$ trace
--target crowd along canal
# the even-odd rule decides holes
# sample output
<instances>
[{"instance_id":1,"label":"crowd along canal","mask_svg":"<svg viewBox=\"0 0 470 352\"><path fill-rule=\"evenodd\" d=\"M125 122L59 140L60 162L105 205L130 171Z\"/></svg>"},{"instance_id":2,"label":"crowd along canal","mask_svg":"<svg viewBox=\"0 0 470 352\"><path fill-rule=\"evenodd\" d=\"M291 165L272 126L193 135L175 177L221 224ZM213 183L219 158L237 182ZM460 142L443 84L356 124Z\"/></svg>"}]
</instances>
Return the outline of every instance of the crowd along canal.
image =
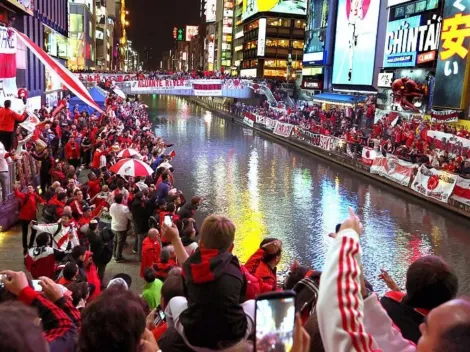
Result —
<instances>
[{"instance_id":1,"label":"crowd along canal","mask_svg":"<svg viewBox=\"0 0 470 352\"><path fill-rule=\"evenodd\" d=\"M279 268L280 275L287 273L292 261L296 258L301 264L321 270L331 239L327 236L347 215L347 206L354 207L364 225L364 234L362 238L363 258L365 276L379 292L385 292L385 285L377 278L381 268L387 269L403 288L406 270L410 263L422 255L435 254L444 257L454 268L459 278L460 294L470 294L470 222L450 213L331 163L292 147L281 144L192 104L183 99L169 96L147 96L143 98L149 106L149 112L155 122L156 133L170 143L174 143L177 156L172 162L175 170L176 188L181 189L188 200L193 195L200 195L205 199L196 219L200 225L204 217L212 213L226 214L237 225L235 253L243 263L255 251L264 237L277 237L283 241L283 258Z\"/></svg>"}]
</instances>

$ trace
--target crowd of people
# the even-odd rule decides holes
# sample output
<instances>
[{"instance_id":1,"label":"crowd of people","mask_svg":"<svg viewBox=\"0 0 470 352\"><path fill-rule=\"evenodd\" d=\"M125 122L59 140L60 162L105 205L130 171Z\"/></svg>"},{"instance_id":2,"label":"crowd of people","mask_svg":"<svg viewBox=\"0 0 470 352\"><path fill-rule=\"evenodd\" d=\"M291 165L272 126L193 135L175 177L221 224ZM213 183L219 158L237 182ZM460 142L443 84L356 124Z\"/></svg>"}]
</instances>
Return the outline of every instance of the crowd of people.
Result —
<instances>
[{"instance_id":1,"label":"crowd of people","mask_svg":"<svg viewBox=\"0 0 470 352\"><path fill-rule=\"evenodd\" d=\"M467 160L470 155L470 148L465 148L457 142L451 143L453 138L458 137L470 140L470 132L462 127L415 118L408 120L403 118L399 113L393 112L374 122L375 116L375 106L371 104L355 107L332 107L326 111L320 104L298 104L294 106L288 106L282 103L272 106L265 100L261 106L248 105L238 102L232 105L231 111L237 115L256 114L268 117L274 120L292 124L312 133L341 138L347 142L359 146L371 147L384 154L393 154L404 160L416 163L425 164L431 167L466 176L470 176L470 161ZM450 135L445 141L428 137L428 131L438 131ZM276 90L272 92L276 95Z\"/></svg>"},{"instance_id":2,"label":"crowd of people","mask_svg":"<svg viewBox=\"0 0 470 352\"><path fill-rule=\"evenodd\" d=\"M265 238L246 263L239 263L234 246L237 230L235 224L224 215L210 215L199 225L194 217L203 199L196 195L188 199L176 188L177 176L171 162L176 156L171 144L154 134L144 105L138 101L128 101L109 93L104 114L83 112L76 108L44 108L37 112L39 121L29 137L25 137L20 127L0 136L0 167L27 152L39 161L39 193L32 183L24 190L16 188L23 241L25 272L0 271L1 351L250 351L254 349L266 351L284 351L284 345L253 346L256 327L255 299L260 295L286 290L295 291L296 319L292 351L442 351L457 352L466 350L470 340L470 300L457 298L458 280L452 268L438 256L424 256L411 264L406 274L406 287L402 290L384 270L380 276L391 290L379 298L363 275L360 244L362 225L352 209L348 218L330 235L332 243L323 270L294 262L286 279L278 277L276 269L282 257L283 243L275 237ZM140 277L146 283L143 292L135 293L129 273L106 277L106 268L110 261L127 262L122 250L126 246L133 246L136 260L140 261ZM297 124L311 123L311 129L324 112L304 109L280 118L295 119ZM7 102L0 112L0 127L27 117L10 112ZM134 166L115 169L125 161Z\"/></svg>"}]
</instances>

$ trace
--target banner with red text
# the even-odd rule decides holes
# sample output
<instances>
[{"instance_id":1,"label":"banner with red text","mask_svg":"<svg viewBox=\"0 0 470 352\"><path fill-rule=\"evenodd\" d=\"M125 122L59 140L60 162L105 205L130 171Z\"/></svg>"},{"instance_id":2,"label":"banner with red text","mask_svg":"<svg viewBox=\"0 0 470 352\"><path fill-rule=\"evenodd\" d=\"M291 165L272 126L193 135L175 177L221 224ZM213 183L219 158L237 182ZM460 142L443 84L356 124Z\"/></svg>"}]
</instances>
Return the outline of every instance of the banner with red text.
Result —
<instances>
[{"instance_id":1,"label":"banner with red text","mask_svg":"<svg viewBox=\"0 0 470 352\"><path fill-rule=\"evenodd\" d=\"M265 126L268 130L269 129L273 130L275 128L276 122L276 121L268 117L266 117L265 120Z\"/></svg>"},{"instance_id":2,"label":"banner with red text","mask_svg":"<svg viewBox=\"0 0 470 352\"><path fill-rule=\"evenodd\" d=\"M160 90L164 94L180 94L182 91L191 92L193 88L191 82L187 80L173 79L159 79L157 80L144 80L134 81L130 82L131 86L131 92L137 94L142 93L146 93L159 94Z\"/></svg>"},{"instance_id":3,"label":"banner with red text","mask_svg":"<svg viewBox=\"0 0 470 352\"><path fill-rule=\"evenodd\" d=\"M408 186L413 176L416 165L402 160L394 156L390 155L386 157L380 156L376 156L371 166L370 171L373 174L377 174L388 179L404 186Z\"/></svg>"},{"instance_id":4,"label":"banner with red text","mask_svg":"<svg viewBox=\"0 0 470 352\"><path fill-rule=\"evenodd\" d=\"M276 121L276 124L275 124L273 133L277 135L282 136L288 138L291 134L292 130L294 126L290 124L282 123L278 121Z\"/></svg>"},{"instance_id":5,"label":"banner with red text","mask_svg":"<svg viewBox=\"0 0 470 352\"><path fill-rule=\"evenodd\" d=\"M451 198L457 201L470 206L470 179L467 179L459 176L458 175L456 184L454 188L453 193Z\"/></svg>"},{"instance_id":6,"label":"banner with red text","mask_svg":"<svg viewBox=\"0 0 470 352\"><path fill-rule=\"evenodd\" d=\"M192 80L192 83L195 97L196 96L222 96L222 80L215 79L207 80L202 79L200 80Z\"/></svg>"},{"instance_id":7,"label":"banner with red text","mask_svg":"<svg viewBox=\"0 0 470 352\"><path fill-rule=\"evenodd\" d=\"M5 27L0 27L0 38L1 36L0 45L0 95L17 97L18 93L16 82L16 68L17 40L17 36L15 32Z\"/></svg>"},{"instance_id":8,"label":"banner with red text","mask_svg":"<svg viewBox=\"0 0 470 352\"><path fill-rule=\"evenodd\" d=\"M265 116L257 114L253 114L256 116L256 123L263 125L265 125Z\"/></svg>"},{"instance_id":9,"label":"banner with red text","mask_svg":"<svg viewBox=\"0 0 470 352\"><path fill-rule=\"evenodd\" d=\"M254 121L248 117L246 115L243 120L244 124L248 126L253 128L254 126Z\"/></svg>"},{"instance_id":10,"label":"banner with red text","mask_svg":"<svg viewBox=\"0 0 470 352\"><path fill-rule=\"evenodd\" d=\"M377 156L377 152L372 148L364 146L362 150L362 156L361 161L366 165L370 166L374 163L373 162Z\"/></svg>"},{"instance_id":11,"label":"banner with red text","mask_svg":"<svg viewBox=\"0 0 470 352\"><path fill-rule=\"evenodd\" d=\"M411 189L426 196L442 202L447 203L453 191L457 181L458 175L452 174L445 171L439 170L432 168L430 169L423 165L418 170L417 174L411 185Z\"/></svg>"}]
</instances>

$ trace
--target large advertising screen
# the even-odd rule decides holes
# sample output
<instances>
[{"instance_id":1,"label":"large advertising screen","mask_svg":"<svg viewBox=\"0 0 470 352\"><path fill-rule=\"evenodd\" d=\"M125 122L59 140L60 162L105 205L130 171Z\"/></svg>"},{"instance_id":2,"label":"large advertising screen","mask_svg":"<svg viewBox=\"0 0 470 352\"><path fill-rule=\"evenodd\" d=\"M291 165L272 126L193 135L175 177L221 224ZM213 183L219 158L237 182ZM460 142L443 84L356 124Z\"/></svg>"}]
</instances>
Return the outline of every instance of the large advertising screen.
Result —
<instances>
[{"instance_id":1,"label":"large advertising screen","mask_svg":"<svg viewBox=\"0 0 470 352\"><path fill-rule=\"evenodd\" d=\"M441 18L439 14L440 10L433 10L417 15L388 22L385 43L385 49L383 67L410 67L434 61L436 57L440 39ZM391 16L396 13L396 8L390 8Z\"/></svg>"},{"instance_id":2,"label":"large advertising screen","mask_svg":"<svg viewBox=\"0 0 470 352\"><path fill-rule=\"evenodd\" d=\"M371 85L373 81L376 42L378 21L380 5L380 0L339 0L338 7L335 50L334 55L333 78L333 84Z\"/></svg>"},{"instance_id":3,"label":"large advertising screen","mask_svg":"<svg viewBox=\"0 0 470 352\"><path fill-rule=\"evenodd\" d=\"M250 17L259 12L272 12L286 14L291 14L306 15L307 5L307 0L243 0L242 11L242 21Z\"/></svg>"},{"instance_id":4,"label":"large advertising screen","mask_svg":"<svg viewBox=\"0 0 470 352\"><path fill-rule=\"evenodd\" d=\"M205 5L205 9L206 23L215 22L216 20L216 0L207 0Z\"/></svg>"},{"instance_id":5,"label":"large advertising screen","mask_svg":"<svg viewBox=\"0 0 470 352\"><path fill-rule=\"evenodd\" d=\"M437 107L455 109L463 109L466 104L466 95L470 72L469 68L470 64L469 58L470 40L469 30L470 0L462 1L445 1L440 42L440 47L438 55L438 61L436 69L436 81L435 94L433 105Z\"/></svg>"},{"instance_id":6,"label":"large advertising screen","mask_svg":"<svg viewBox=\"0 0 470 352\"><path fill-rule=\"evenodd\" d=\"M303 65L316 64L323 64L324 53L328 20L329 4L329 0L309 0L308 5L307 22L305 35L305 39L303 61Z\"/></svg>"}]
</instances>

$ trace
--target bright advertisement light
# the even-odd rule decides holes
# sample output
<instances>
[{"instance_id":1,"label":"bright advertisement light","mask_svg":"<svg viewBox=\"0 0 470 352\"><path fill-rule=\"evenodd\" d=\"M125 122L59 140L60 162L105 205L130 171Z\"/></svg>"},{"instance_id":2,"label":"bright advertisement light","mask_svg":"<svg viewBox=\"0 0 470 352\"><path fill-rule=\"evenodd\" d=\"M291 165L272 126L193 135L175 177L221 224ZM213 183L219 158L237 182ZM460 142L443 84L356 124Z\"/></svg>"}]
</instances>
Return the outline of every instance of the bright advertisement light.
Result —
<instances>
[{"instance_id":1,"label":"bright advertisement light","mask_svg":"<svg viewBox=\"0 0 470 352\"><path fill-rule=\"evenodd\" d=\"M307 0L243 0L242 13L242 21L250 17L259 12L272 12L286 14L291 14L306 15L307 9Z\"/></svg>"},{"instance_id":2,"label":"bright advertisement light","mask_svg":"<svg viewBox=\"0 0 470 352\"><path fill-rule=\"evenodd\" d=\"M339 0L338 7L335 50L334 54L333 77L333 84L371 85L373 79L377 30L380 5L380 0Z\"/></svg>"},{"instance_id":3,"label":"bright advertisement light","mask_svg":"<svg viewBox=\"0 0 470 352\"><path fill-rule=\"evenodd\" d=\"M313 0L309 0L307 18L307 24L305 34L305 40L303 60L303 64L319 64L323 63L325 45L328 20L329 0L323 0L319 1Z\"/></svg>"},{"instance_id":4,"label":"bright advertisement light","mask_svg":"<svg viewBox=\"0 0 470 352\"><path fill-rule=\"evenodd\" d=\"M206 3L205 7L206 7L205 11L206 19L206 23L215 22L216 20L216 0L207 0Z\"/></svg>"},{"instance_id":5,"label":"bright advertisement light","mask_svg":"<svg viewBox=\"0 0 470 352\"><path fill-rule=\"evenodd\" d=\"M260 18L259 21L258 41L257 48L257 55L259 56L263 56L265 55L265 51L266 31L266 25L267 21L266 18Z\"/></svg>"},{"instance_id":6,"label":"bright advertisement light","mask_svg":"<svg viewBox=\"0 0 470 352\"><path fill-rule=\"evenodd\" d=\"M214 59L215 49L214 42L210 42L208 45L208 63L212 64L213 62L214 64Z\"/></svg>"},{"instance_id":7,"label":"bright advertisement light","mask_svg":"<svg viewBox=\"0 0 470 352\"><path fill-rule=\"evenodd\" d=\"M194 37L198 35L198 26L194 26L188 25L186 27L186 41L191 41L193 37Z\"/></svg>"}]
</instances>

